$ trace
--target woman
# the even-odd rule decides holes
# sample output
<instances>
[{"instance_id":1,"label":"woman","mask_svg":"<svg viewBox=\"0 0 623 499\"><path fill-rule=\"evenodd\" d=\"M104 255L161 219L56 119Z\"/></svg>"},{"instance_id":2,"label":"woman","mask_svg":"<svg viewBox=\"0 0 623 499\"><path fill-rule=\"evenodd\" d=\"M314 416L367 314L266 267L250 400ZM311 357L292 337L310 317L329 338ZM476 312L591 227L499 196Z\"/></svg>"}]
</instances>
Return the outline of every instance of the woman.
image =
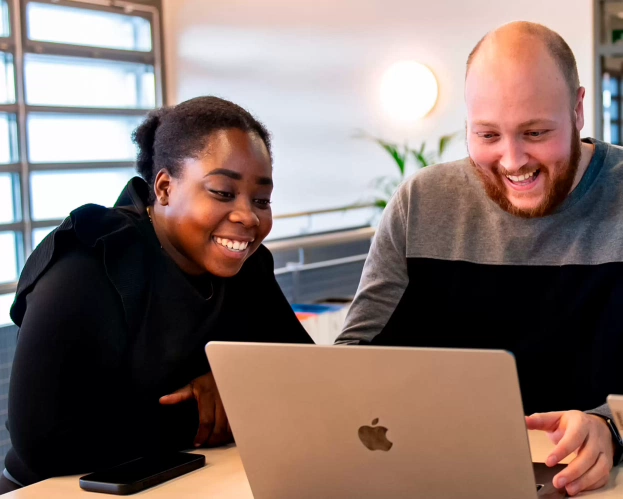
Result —
<instances>
[{"instance_id":1,"label":"woman","mask_svg":"<svg viewBox=\"0 0 623 499\"><path fill-rule=\"evenodd\" d=\"M11 315L20 330L11 376L8 421L13 447L8 453L2 484L5 490L57 475L89 472L158 450L222 444L233 440L203 349L209 340L310 343L310 338L299 323L275 280L272 254L261 244L271 229L272 166L269 135L263 125L234 103L212 97L199 97L173 107L152 112L133 134L138 150L137 169L142 178L131 179L112 210L90 204L77 209L34 251L23 271Z\"/></svg>"}]
</instances>

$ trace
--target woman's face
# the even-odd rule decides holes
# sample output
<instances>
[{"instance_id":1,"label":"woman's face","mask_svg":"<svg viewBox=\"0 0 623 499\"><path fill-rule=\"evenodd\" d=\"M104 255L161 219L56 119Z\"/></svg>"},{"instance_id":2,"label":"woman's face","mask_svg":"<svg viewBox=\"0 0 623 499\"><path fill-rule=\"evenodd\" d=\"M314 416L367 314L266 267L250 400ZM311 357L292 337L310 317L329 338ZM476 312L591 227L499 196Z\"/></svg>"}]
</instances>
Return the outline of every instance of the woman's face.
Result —
<instances>
[{"instance_id":1,"label":"woman's face","mask_svg":"<svg viewBox=\"0 0 623 499\"><path fill-rule=\"evenodd\" d=\"M185 161L177 177L173 177L165 170L161 170L156 177L155 188L156 199L152 214L155 229L163 247L184 272L195 275L207 272L220 277L231 277L239 272L245 260L256 250L272 228L272 216L270 201L273 186L271 160L265 144L258 135L236 129L227 129L211 133L206 147L197 159L190 158Z\"/></svg>"}]
</instances>

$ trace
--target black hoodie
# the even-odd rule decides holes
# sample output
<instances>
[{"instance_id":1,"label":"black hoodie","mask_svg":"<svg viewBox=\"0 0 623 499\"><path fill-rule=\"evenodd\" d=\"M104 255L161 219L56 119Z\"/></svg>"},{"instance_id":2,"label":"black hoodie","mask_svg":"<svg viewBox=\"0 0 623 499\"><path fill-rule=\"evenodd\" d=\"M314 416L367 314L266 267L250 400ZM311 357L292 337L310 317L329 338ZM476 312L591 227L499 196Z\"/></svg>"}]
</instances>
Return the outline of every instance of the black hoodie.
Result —
<instances>
[{"instance_id":1,"label":"black hoodie","mask_svg":"<svg viewBox=\"0 0 623 499\"><path fill-rule=\"evenodd\" d=\"M190 449L198 426L197 404L193 401L173 406L160 406L159 398L182 387L210 370L203 347L210 340L298 343L311 343L275 280L273 256L263 245L248 259L236 276L225 280L209 275L194 277L184 274L163 251L146 214L147 184L139 178L131 179L112 209L90 204L77 209L35 249L22 272L11 317L20 328L10 384L8 425L13 446L5 460L8 473L24 485L53 476L90 472L163 449Z\"/></svg>"}]
</instances>

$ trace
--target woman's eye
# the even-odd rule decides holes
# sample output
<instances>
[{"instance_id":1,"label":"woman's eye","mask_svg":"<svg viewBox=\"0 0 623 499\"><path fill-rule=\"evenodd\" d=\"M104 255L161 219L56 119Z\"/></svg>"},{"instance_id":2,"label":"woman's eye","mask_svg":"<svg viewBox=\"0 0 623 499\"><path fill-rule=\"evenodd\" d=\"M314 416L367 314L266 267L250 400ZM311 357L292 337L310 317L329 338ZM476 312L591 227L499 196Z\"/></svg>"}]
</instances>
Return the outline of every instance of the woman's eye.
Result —
<instances>
[{"instance_id":1,"label":"woman's eye","mask_svg":"<svg viewBox=\"0 0 623 499\"><path fill-rule=\"evenodd\" d=\"M234 194L229 192L223 191L211 190L212 193L215 194L220 197L228 199L232 199L234 198Z\"/></svg>"},{"instance_id":2,"label":"woman's eye","mask_svg":"<svg viewBox=\"0 0 623 499\"><path fill-rule=\"evenodd\" d=\"M257 199L256 198L255 203L262 207L266 208L270 206L271 202L269 199Z\"/></svg>"}]
</instances>

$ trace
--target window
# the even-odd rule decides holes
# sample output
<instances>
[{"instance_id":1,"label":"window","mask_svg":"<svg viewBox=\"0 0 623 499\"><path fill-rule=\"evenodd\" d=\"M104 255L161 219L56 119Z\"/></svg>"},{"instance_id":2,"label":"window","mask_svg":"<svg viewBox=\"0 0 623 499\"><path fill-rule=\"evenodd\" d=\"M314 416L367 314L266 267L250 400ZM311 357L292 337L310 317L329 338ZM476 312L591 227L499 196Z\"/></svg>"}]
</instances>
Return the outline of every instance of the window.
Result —
<instances>
[{"instance_id":1,"label":"window","mask_svg":"<svg viewBox=\"0 0 623 499\"><path fill-rule=\"evenodd\" d=\"M28 38L32 40L68 44L147 52L152 51L151 24L149 20L141 17L59 5L47 3L33 2L28 2L26 13L26 22Z\"/></svg>"},{"instance_id":2,"label":"window","mask_svg":"<svg viewBox=\"0 0 623 499\"><path fill-rule=\"evenodd\" d=\"M596 109L601 111L597 116L595 125L596 129L595 137L620 146L623 142L621 134L623 125L621 108L622 104L621 84L623 76L623 0L595 0L596 31L594 36L596 41L595 70L601 81L601 92L595 91Z\"/></svg>"},{"instance_id":3,"label":"window","mask_svg":"<svg viewBox=\"0 0 623 499\"><path fill-rule=\"evenodd\" d=\"M0 104L10 104L15 102L15 84L13 60L12 54L0 51Z\"/></svg>"},{"instance_id":4,"label":"window","mask_svg":"<svg viewBox=\"0 0 623 499\"><path fill-rule=\"evenodd\" d=\"M46 227L44 228L39 228L34 230L32 234L33 242L33 247L36 248L43 240L55 227Z\"/></svg>"},{"instance_id":5,"label":"window","mask_svg":"<svg viewBox=\"0 0 623 499\"><path fill-rule=\"evenodd\" d=\"M0 232L0 259L3 263L0 267L0 283L9 283L16 280L18 272L17 265L17 256L16 233L12 232Z\"/></svg>"},{"instance_id":6,"label":"window","mask_svg":"<svg viewBox=\"0 0 623 499\"><path fill-rule=\"evenodd\" d=\"M0 111L0 165L5 164L13 163L17 161L17 135L16 116L13 114L4 113Z\"/></svg>"},{"instance_id":7,"label":"window","mask_svg":"<svg viewBox=\"0 0 623 499\"><path fill-rule=\"evenodd\" d=\"M141 109L154 107L156 103L154 66L111 61L102 61L71 57L45 56L34 54L26 54L25 61L26 102L31 105L68 106Z\"/></svg>"},{"instance_id":8,"label":"window","mask_svg":"<svg viewBox=\"0 0 623 499\"><path fill-rule=\"evenodd\" d=\"M5 367L0 374L0 429L5 427L8 378L16 336L8 313L15 296L18 277L29 253L75 208L86 203L112 205L123 187L134 174L133 165L136 152L130 134L150 109L162 105L161 70L160 12L161 0L132 0L120 2L85 0L0 0L0 347L1 364ZM8 436L0 430L0 470L9 443Z\"/></svg>"},{"instance_id":9,"label":"window","mask_svg":"<svg viewBox=\"0 0 623 499\"><path fill-rule=\"evenodd\" d=\"M121 2L104 2L89 0L0 0L0 297L12 297L22 265L34 247L75 208L88 202L111 206L123 187L134 174L133 166L136 150L131 141L132 132L150 109L162 105L161 42L160 38L161 0L133 0Z\"/></svg>"},{"instance_id":10,"label":"window","mask_svg":"<svg viewBox=\"0 0 623 499\"><path fill-rule=\"evenodd\" d=\"M134 174L134 170L130 168L90 170L55 172L34 172L31 176L32 210L33 220L43 220L51 218L62 219L74 208L89 203L99 204L105 206L112 206L124 186Z\"/></svg>"},{"instance_id":11,"label":"window","mask_svg":"<svg viewBox=\"0 0 623 499\"><path fill-rule=\"evenodd\" d=\"M0 0L0 37L8 37L10 34L10 25L9 16L8 5L6 0Z\"/></svg>"},{"instance_id":12,"label":"window","mask_svg":"<svg viewBox=\"0 0 623 499\"><path fill-rule=\"evenodd\" d=\"M16 187L17 175L9 173L0 173L0 224L9 224L17 220L17 213L16 205L19 200L14 198L17 190Z\"/></svg>"},{"instance_id":13,"label":"window","mask_svg":"<svg viewBox=\"0 0 623 499\"><path fill-rule=\"evenodd\" d=\"M9 312L15 296L13 292L13 294L4 294L0 295L0 327L12 324L11 323Z\"/></svg>"},{"instance_id":14,"label":"window","mask_svg":"<svg viewBox=\"0 0 623 499\"><path fill-rule=\"evenodd\" d=\"M136 151L131 141L131 134L141 121L142 117L83 115L42 113L32 113L28 115L27 128L29 141L28 148L29 159L33 163L57 163L99 161L133 161L136 155Z\"/></svg>"}]
</instances>

